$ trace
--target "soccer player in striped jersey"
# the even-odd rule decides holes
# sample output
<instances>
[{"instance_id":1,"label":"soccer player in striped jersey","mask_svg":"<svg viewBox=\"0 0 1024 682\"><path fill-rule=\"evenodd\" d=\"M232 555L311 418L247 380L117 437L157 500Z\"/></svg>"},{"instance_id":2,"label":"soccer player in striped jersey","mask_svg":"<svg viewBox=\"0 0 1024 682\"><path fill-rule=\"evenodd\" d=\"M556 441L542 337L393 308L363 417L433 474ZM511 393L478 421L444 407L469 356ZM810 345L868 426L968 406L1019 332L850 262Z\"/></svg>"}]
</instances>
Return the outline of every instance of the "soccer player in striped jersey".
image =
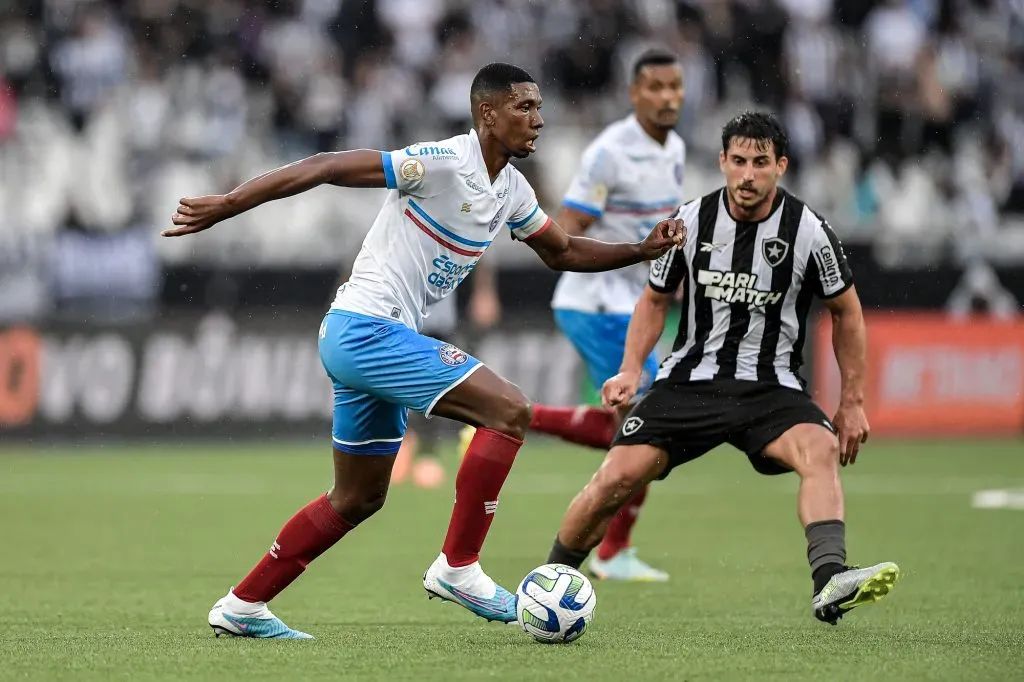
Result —
<instances>
[{"instance_id":1,"label":"soccer player in striped jersey","mask_svg":"<svg viewBox=\"0 0 1024 682\"><path fill-rule=\"evenodd\" d=\"M854 463L870 429L863 408L866 361L866 333L861 307L840 241L825 219L776 184L787 168L787 137L776 119L769 114L746 113L735 118L723 128L720 166L727 183L721 189L684 205L674 214L691 228L687 245L674 248L652 265L649 281L631 319L621 371L603 385L602 397L607 406L625 405L637 392L644 362L663 332L667 311L678 288L683 287L681 321L672 353L662 362L653 385L624 419L604 463L567 511L548 560L578 567L599 541L612 517L628 498L651 481L727 442L745 453L755 471L764 474L795 472L801 478L797 511L805 533L812 580L812 612L820 620L834 624L848 611L886 596L899 577L899 566L889 561L858 570L846 564L844 505L839 468ZM809 397L799 373L809 308L814 298L823 299L833 318L833 345L842 376L841 403L832 420Z\"/></svg>"}]
</instances>

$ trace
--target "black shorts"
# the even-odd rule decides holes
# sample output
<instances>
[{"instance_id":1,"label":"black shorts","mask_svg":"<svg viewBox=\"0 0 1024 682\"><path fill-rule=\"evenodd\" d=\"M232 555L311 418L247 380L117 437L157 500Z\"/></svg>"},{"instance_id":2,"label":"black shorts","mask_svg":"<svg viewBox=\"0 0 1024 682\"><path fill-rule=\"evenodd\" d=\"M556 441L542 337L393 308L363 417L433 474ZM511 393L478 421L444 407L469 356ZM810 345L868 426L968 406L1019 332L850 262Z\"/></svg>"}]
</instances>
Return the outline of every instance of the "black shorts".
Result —
<instances>
[{"instance_id":1,"label":"black shorts","mask_svg":"<svg viewBox=\"0 0 1024 682\"><path fill-rule=\"evenodd\" d=\"M672 468L697 458L725 442L745 452L756 472L769 475L788 473L789 468L763 455L764 448L795 425L806 423L819 424L835 432L830 420L805 392L770 383L738 380L717 380L682 383L670 383L664 380L656 383L631 410L616 435L612 446L646 444L665 450L669 455L669 464L661 478L668 475Z\"/></svg>"}]
</instances>

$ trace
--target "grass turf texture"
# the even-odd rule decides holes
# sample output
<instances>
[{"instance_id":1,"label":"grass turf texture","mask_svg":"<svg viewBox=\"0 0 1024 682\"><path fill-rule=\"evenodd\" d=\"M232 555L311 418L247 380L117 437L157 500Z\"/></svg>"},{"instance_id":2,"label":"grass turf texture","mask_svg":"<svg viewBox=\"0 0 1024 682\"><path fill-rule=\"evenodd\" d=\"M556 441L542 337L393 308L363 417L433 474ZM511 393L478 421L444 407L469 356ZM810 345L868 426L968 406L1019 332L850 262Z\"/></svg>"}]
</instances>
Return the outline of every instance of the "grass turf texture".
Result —
<instances>
[{"instance_id":1,"label":"grass turf texture","mask_svg":"<svg viewBox=\"0 0 1024 682\"><path fill-rule=\"evenodd\" d=\"M667 585L598 583L596 620L580 642L567 646L537 645L516 627L488 624L456 606L427 601L419 578L440 547L453 497L450 484L440 492L397 486L383 511L321 558L272 606L285 622L319 637L314 643L214 639L205 622L207 610L265 552L284 520L330 483L329 455L323 448L294 445L26 449L6 446L0 460L0 544L3 554L0 595L0 679L209 680L241 679L470 680L513 677L540 680L808 680L1019 679L1024 661L1024 511L971 509L972 493L987 488L1024 488L1024 446L1018 442L871 443L856 466L846 471L849 560L864 564L893 559L903 568L903 580L885 602L856 610L834 628L812 619L804 538L795 517L796 477L760 478L737 452L725 448L680 469L653 489L635 537L641 556L673 576ZM599 463L601 454L537 438L525 447L507 485L484 554L484 567L508 588L545 558L563 510Z\"/></svg>"}]
</instances>

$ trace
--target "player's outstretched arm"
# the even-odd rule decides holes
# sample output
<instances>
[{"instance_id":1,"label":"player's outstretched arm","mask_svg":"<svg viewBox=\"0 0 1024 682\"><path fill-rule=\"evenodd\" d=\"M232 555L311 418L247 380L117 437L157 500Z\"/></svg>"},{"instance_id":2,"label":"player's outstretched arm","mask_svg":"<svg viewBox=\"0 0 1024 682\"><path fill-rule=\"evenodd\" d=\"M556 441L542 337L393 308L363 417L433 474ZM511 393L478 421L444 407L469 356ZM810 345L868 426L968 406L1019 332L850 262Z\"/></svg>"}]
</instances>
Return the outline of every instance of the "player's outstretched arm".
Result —
<instances>
[{"instance_id":1,"label":"player's outstretched arm","mask_svg":"<svg viewBox=\"0 0 1024 682\"><path fill-rule=\"evenodd\" d=\"M635 394L639 386L643 364L655 347L663 332L668 311L673 299L673 294L659 292L647 286L637 303L629 324L622 363L618 374L606 381L602 389L602 401L606 407L611 408L628 403Z\"/></svg>"},{"instance_id":2,"label":"player's outstretched arm","mask_svg":"<svg viewBox=\"0 0 1024 682\"><path fill-rule=\"evenodd\" d=\"M214 225L265 203L295 195L324 184L351 187L386 187L386 178L381 151L361 149L352 151L321 153L273 170L247 181L227 194L182 198L172 220L175 228L163 231L162 235L168 237L188 235L208 229Z\"/></svg>"},{"instance_id":3,"label":"player's outstretched arm","mask_svg":"<svg viewBox=\"0 0 1024 682\"><path fill-rule=\"evenodd\" d=\"M864 382L866 371L866 328L861 305L856 289L852 286L841 294L824 302L832 315L832 343L841 375L841 393L840 404L834 419L840 442L840 462L844 465L855 463L861 443L867 440L870 431L864 410Z\"/></svg>"},{"instance_id":4,"label":"player's outstretched arm","mask_svg":"<svg viewBox=\"0 0 1024 682\"><path fill-rule=\"evenodd\" d=\"M536 252L549 268L560 271L597 272L611 270L658 258L675 245L685 243L686 229L682 221L677 219L667 219L658 223L641 243L610 243L579 236L569 236L557 223L552 222L549 228L527 239L526 243Z\"/></svg>"}]
</instances>

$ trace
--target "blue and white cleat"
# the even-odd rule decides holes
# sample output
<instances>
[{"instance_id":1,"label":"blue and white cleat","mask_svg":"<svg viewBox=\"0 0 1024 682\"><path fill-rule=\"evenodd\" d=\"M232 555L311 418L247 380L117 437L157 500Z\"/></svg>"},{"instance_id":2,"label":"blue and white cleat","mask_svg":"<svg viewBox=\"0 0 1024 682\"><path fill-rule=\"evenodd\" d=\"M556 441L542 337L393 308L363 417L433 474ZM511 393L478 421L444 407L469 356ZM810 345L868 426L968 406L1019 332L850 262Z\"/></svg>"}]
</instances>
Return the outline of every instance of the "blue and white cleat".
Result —
<instances>
[{"instance_id":1,"label":"blue and white cleat","mask_svg":"<svg viewBox=\"0 0 1024 682\"><path fill-rule=\"evenodd\" d=\"M442 552L426 571L423 578L424 588L431 599L435 597L458 604L486 620L504 623L512 623L516 621L516 596L497 584L483 572L478 561L467 566L454 568L449 565L445 556Z\"/></svg>"},{"instance_id":2,"label":"blue and white cleat","mask_svg":"<svg viewBox=\"0 0 1024 682\"><path fill-rule=\"evenodd\" d=\"M233 592L229 590L229 594L217 601L209 612L208 622L217 638L222 635L240 637L286 639L315 639L311 635L290 628L272 613L264 602L251 603L245 602L234 596Z\"/></svg>"},{"instance_id":3,"label":"blue and white cleat","mask_svg":"<svg viewBox=\"0 0 1024 682\"><path fill-rule=\"evenodd\" d=\"M597 579L604 580L636 582L668 582L669 576L666 572L653 568L636 556L636 548L630 547L622 550L608 560L602 560L595 556L591 558L588 569L591 575Z\"/></svg>"}]
</instances>

